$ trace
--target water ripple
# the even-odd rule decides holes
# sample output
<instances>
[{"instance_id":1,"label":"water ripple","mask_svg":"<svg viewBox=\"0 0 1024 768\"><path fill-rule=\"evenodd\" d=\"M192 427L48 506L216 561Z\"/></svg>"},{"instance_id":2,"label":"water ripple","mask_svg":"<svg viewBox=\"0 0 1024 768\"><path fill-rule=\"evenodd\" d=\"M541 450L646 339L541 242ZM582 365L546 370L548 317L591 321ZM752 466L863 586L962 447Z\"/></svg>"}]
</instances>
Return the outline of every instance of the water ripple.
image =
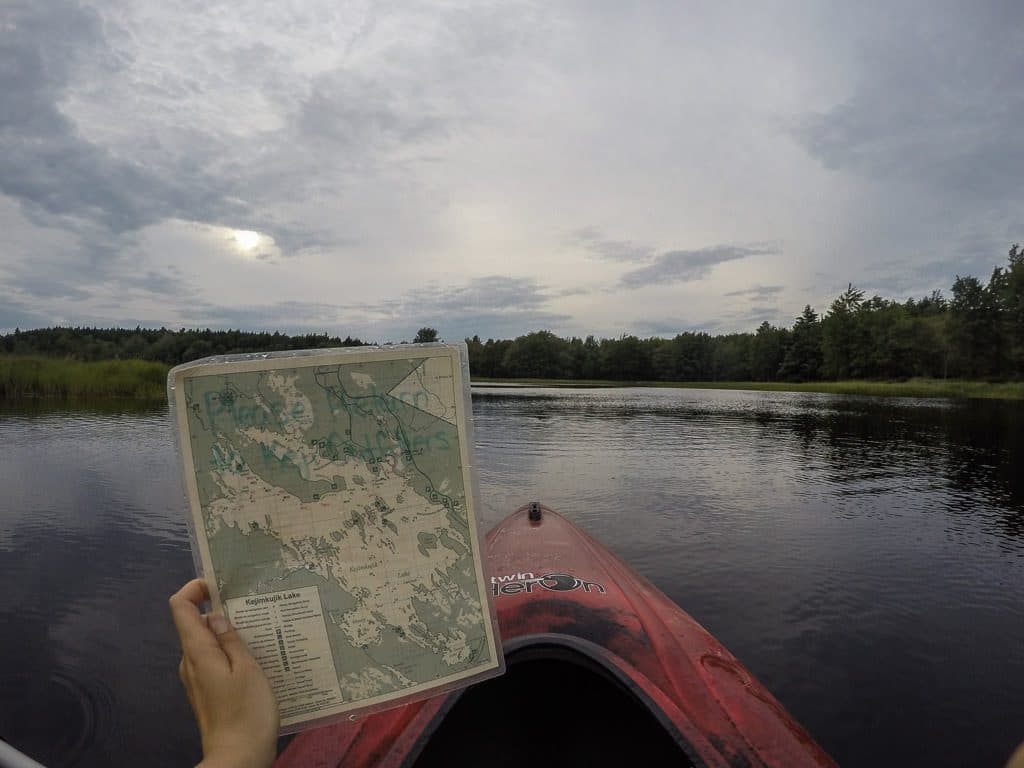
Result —
<instances>
[{"instance_id":1,"label":"water ripple","mask_svg":"<svg viewBox=\"0 0 1024 768\"><path fill-rule=\"evenodd\" d=\"M41 675L36 671L0 673L0 688L4 693L0 706L0 738L50 768L72 767L83 763L83 758L91 752L103 751L117 727L117 712L114 695L105 682L94 678L85 669L55 669Z\"/></svg>"}]
</instances>

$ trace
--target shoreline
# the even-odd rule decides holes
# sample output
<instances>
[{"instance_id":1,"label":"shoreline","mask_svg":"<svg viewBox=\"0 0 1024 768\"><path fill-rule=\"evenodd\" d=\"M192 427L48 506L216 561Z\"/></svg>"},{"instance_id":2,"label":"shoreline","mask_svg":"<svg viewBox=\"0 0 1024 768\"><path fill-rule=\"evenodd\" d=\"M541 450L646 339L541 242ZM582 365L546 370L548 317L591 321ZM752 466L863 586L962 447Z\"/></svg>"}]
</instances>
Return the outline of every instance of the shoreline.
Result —
<instances>
[{"instance_id":1,"label":"shoreline","mask_svg":"<svg viewBox=\"0 0 1024 768\"><path fill-rule=\"evenodd\" d=\"M166 378L171 367L158 362L131 359L88 362L38 356L16 356L0 354L0 402L62 401L118 399L145 402L166 401ZM635 387L820 393L888 397L1024 400L1024 382L993 382L968 380L914 379L903 381L881 381L859 380L802 382L704 381L691 382L586 380L472 377L471 384L475 386L509 389L525 387L594 389Z\"/></svg>"},{"instance_id":2,"label":"shoreline","mask_svg":"<svg viewBox=\"0 0 1024 768\"><path fill-rule=\"evenodd\" d=\"M502 379L477 377L472 380L473 385L512 389L524 387L600 389L633 387L817 393L889 397L1024 400L1024 382L993 382L964 380L912 379L904 381L881 381L859 380L803 382L715 382L711 381L691 382L635 381L544 379Z\"/></svg>"}]
</instances>

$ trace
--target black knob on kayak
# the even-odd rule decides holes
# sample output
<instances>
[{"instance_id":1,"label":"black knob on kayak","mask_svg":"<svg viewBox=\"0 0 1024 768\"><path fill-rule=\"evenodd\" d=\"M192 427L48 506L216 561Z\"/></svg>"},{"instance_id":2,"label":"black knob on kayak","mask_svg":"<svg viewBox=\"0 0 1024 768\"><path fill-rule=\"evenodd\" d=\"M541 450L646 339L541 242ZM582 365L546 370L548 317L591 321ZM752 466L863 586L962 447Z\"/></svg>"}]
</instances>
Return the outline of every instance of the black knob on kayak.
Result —
<instances>
[{"instance_id":1,"label":"black knob on kayak","mask_svg":"<svg viewBox=\"0 0 1024 768\"><path fill-rule=\"evenodd\" d=\"M528 519L533 522L539 522L542 516L541 507L538 502L530 502L528 509Z\"/></svg>"}]
</instances>

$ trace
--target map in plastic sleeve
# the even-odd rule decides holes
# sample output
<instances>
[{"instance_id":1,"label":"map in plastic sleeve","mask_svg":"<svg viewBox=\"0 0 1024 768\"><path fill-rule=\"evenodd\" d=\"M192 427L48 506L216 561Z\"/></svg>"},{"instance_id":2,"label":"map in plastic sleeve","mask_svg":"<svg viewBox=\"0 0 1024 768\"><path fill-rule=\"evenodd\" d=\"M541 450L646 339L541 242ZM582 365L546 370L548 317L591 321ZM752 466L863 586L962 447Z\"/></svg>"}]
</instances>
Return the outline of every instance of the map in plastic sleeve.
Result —
<instances>
[{"instance_id":1,"label":"map in plastic sleeve","mask_svg":"<svg viewBox=\"0 0 1024 768\"><path fill-rule=\"evenodd\" d=\"M431 344L212 358L172 369L168 385L191 510L190 529L197 568L209 585L214 610L222 610L242 635L270 681L279 705L283 733L413 701L501 673L503 661L483 568L472 468L472 427L465 345Z\"/></svg>"}]
</instances>

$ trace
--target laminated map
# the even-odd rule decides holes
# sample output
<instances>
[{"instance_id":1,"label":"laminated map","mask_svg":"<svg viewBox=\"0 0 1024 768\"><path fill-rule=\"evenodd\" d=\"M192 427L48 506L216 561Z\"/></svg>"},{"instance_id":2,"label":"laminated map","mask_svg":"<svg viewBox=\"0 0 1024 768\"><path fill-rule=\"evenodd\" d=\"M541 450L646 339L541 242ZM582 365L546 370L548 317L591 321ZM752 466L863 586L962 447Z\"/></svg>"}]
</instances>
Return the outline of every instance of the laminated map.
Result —
<instances>
[{"instance_id":1,"label":"laminated map","mask_svg":"<svg viewBox=\"0 0 1024 768\"><path fill-rule=\"evenodd\" d=\"M284 732L409 701L501 672L502 660L483 574L471 461L472 441L465 348L461 345L405 345L202 361L173 369L169 378L169 394L178 431L197 567L210 587L214 610L222 610L242 635L272 683Z\"/></svg>"}]
</instances>

